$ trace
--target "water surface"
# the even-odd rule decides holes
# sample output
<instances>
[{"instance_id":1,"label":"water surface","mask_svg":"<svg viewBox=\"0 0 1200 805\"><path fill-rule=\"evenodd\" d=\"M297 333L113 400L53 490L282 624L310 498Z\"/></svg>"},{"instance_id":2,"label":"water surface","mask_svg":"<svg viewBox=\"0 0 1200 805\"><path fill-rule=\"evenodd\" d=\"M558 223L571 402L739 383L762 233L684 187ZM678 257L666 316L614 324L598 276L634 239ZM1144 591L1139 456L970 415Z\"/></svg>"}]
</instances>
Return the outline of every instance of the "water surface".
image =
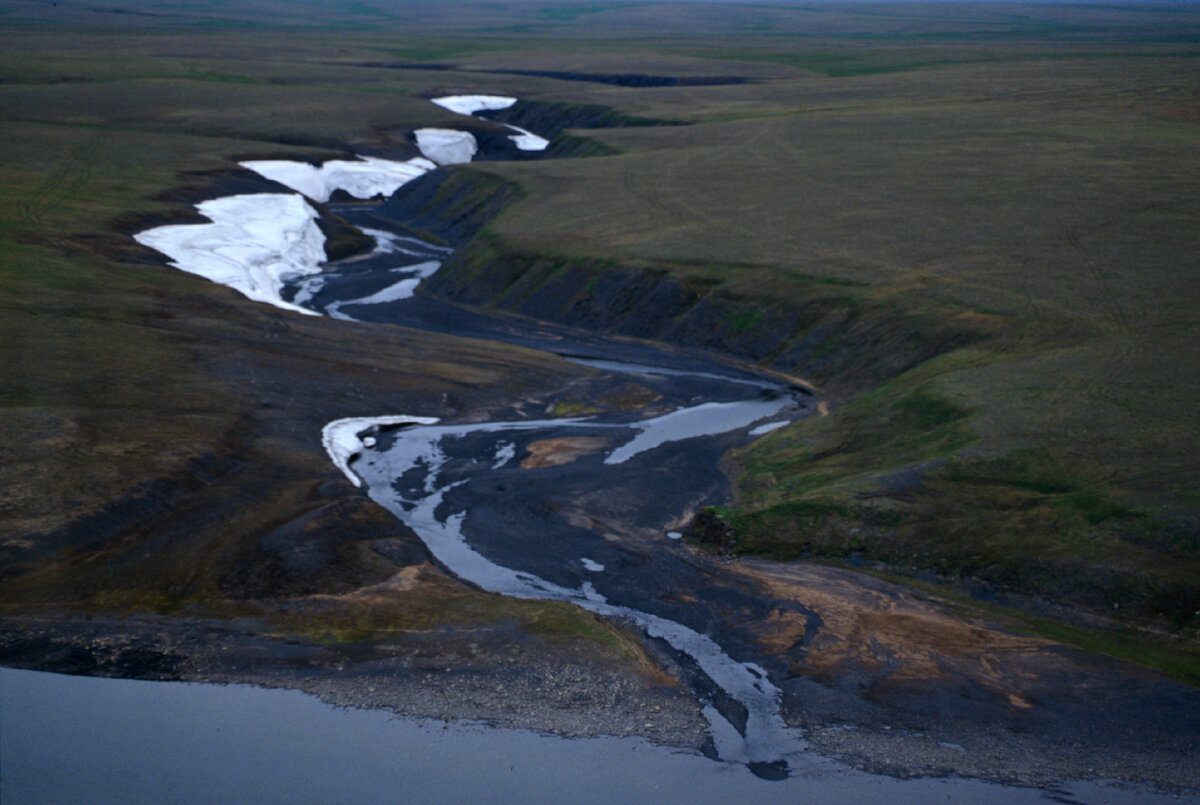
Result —
<instances>
[{"instance_id":1,"label":"water surface","mask_svg":"<svg viewBox=\"0 0 1200 805\"><path fill-rule=\"evenodd\" d=\"M1177 803L1185 800L1140 789L1076 783L1051 792L955 779L900 780L861 773L815 758L793 778L776 783L759 780L742 766L713 763L701 756L658 747L638 738L563 739L524 731L398 718L381 711L338 709L300 692L256 688L77 677L0 668L0 799L7 805L154 803L166 805L201 803L465 803L588 803L643 802L657 805L719 803L980 803Z\"/></svg>"}]
</instances>

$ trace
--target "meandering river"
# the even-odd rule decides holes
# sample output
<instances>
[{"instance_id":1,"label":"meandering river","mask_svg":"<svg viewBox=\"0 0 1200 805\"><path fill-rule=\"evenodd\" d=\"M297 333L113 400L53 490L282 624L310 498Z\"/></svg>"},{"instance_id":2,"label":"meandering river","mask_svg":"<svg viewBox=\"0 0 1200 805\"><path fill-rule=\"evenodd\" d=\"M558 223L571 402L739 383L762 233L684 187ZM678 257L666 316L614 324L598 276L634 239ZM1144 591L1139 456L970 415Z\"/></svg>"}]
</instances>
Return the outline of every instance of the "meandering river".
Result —
<instances>
[{"instance_id":1,"label":"meandering river","mask_svg":"<svg viewBox=\"0 0 1200 805\"><path fill-rule=\"evenodd\" d=\"M32 801L53 790L55 801L84 801L83 793L62 794L56 778L36 779L53 765L40 747L75 746L73 762L87 765L89 753L77 751L98 722L106 724L102 745L131 742L169 711L183 719L203 701L206 715L197 729L154 744L156 766L120 773L122 750L100 752L85 773L115 791L136 789L156 801L211 801L226 796L225 780L239 779L237 792L258 791L262 801L317 801L378 799L560 799L564 778L580 793L569 801L654 800L662 801L777 800L782 789L826 801L928 801L951 793L977 801L1035 801L1043 793L962 781L900 781L854 773L805 753L802 736L787 727L780 712L780 692L724 613L762 607L743 590L705 574L672 530L723 485L717 462L730 449L806 413L810 398L772 379L693 355L455 308L414 292L447 259L447 248L371 226L359 205L338 209L377 240L374 253L326 267L314 202L326 202L338 190L362 199L404 191L403 184L441 165L469 161L479 150L469 132L426 128L415 135L424 156L403 162L366 158L313 165L276 160L242 164L296 191L217 198L197 207L212 223L163 227L139 234L136 239L168 255L176 267L233 287L252 299L307 314L412 326L533 346L630 379L654 405L601 415L450 424L394 411L329 423L321 437L333 463L421 537L439 564L467 583L508 596L569 601L587 610L635 625L692 670L691 684L709 721L715 754L733 767L627 740L570 741L528 734L393 721L378 713L333 711L298 693L65 678L3 670L5 783ZM170 792L172 754L232 769L186 792ZM80 700L80 708L52 707L38 742L23 741L13 714L40 696L43 704ZM462 114L504 108L515 100L493 96L451 96L434 102ZM300 773L293 792L255 783L263 769L283 765ZM536 152L548 142L512 126L513 148ZM664 587L689 591L689 596L663 596ZM288 753L266 751L285 739ZM96 720L80 723L79 712L94 712ZM467 762L473 774L454 775Z\"/></svg>"},{"instance_id":2,"label":"meandering river","mask_svg":"<svg viewBox=\"0 0 1200 805\"><path fill-rule=\"evenodd\" d=\"M780 717L780 694L766 670L751 661L733 659L712 636L707 617L645 594L668 579L680 583L696 574L666 535L668 520L677 520L714 488L713 472L682 469L661 480L674 504L662 505L663 487L631 489L624 482L638 466L642 478L658 467L703 463L714 467L726 448L749 439L748 430L803 410L786 386L745 372L711 366L680 368L678 358L649 346L635 346L639 363L612 361L604 344L562 330L549 339L540 325L508 321L502 331L478 314L473 322L490 336L573 356L599 370L627 374L656 395L663 412L647 418L639 409L621 415L447 425L388 411L376 419L339 420L326 427L323 437L332 461L419 535L438 562L455 576L486 590L516 597L564 600L605 616L624 619L667 644L706 678L704 704L718 756L776 778L785 775L786 759L803 745ZM364 227L377 241L373 255L324 268L315 211L300 195L264 194L212 200L199 206L213 224L164 227L140 234L137 239L172 256L177 265L279 306L344 319L413 324L411 308L431 309L414 298L418 284L438 270L446 249L413 238ZM420 129L415 135L424 157L398 163L376 158L334 161L318 166L281 160L244 162L244 166L317 202L326 202L339 189L359 198L403 192L403 184L438 165L469 161L479 150L471 133L445 129ZM628 527L660 529L664 546L648 554L573 523L560 512L595 518L595 489L619 489L625 502L646 498L626 515ZM532 445L550 442L596 445L598 449L549 467L530 468L515 459ZM448 96L433 102L462 115L508 107L515 99L492 96ZM512 126L517 150L539 150L548 142ZM438 329L455 331L462 314L444 308ZM355 208L342 210L353 221Z\"/></svg>"}]
</instances>

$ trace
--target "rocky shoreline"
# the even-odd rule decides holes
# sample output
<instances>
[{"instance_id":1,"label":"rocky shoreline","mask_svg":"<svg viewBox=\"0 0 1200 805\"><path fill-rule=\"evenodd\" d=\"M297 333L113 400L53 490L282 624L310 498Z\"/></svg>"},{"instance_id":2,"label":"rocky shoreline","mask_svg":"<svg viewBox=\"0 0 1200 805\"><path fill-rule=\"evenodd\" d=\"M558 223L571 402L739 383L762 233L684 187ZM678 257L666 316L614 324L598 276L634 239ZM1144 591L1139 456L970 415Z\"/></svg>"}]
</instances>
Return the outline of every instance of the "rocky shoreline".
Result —
<instances>
[{"instance_id":1,"label":"rocky shoreline","mask_svg":"<svg viewBox=\"0 0 1200 805\"><path fill-rule=\"evenodd\" d=\"M10 617L0 620L0 660L9 667L79 675L216 684L240 684L302 690L336 706L387 710L409 717L480 722L499 727L542 731L567 737L635 735L665 745L701 750L708 741L707 726L694 699L666 674L675 662L667 653L655 653L664 675L656 679L582 641L547 641L506 623L478 628L444 627L389 637L386 643L334 644L264 633L263 624L248 620L217 621L194 618L97 617L84 619L65 617Z\"/></svg>"},{"instance_id":2,"label":"rocky shoreline","mask_svg":"<svg viewBox=\"0 0 1200 805\"><path fill-rule=\"evenodd\" d=\"M0 618L0 658L5 666L71 674L214 684L240 684L305 691L334 706L385 710L407 717L539 731L566 737L639 736L657 744L712 754L707 724L690 692L671 678L682 672L671 653L646 646L660 670L656 677L579 642L548 641L509 625L469 628L444 627L363 644L332 644L270 633L254 619L215 620L183 617L74 617L65 615ZM946 685L923 691L923 712L909 709L901 696L891 705L849 691L857 685L852 672L836 680L792 680L785 695L785 718L801 731L810 751L863 771L900 778L961 777L1052 790L1059 784L1079 780L1122 781L1188 797L1200 793L1200 772L1193 763L1195 735L1177 731L1193 703L1165 700L1168 684L1145 675L1127 690L1108 692L1114 699L1126 697L1124 706L1068 717L1035 711L1025 714L993 712L993 717L969 721L951 715L963 700L962 692ZM1153 710L1163 723L1130 731L1134 720ZM1102 674L1104 661L1095 661L1093 670Z\"/></svg>"}]
</instances>

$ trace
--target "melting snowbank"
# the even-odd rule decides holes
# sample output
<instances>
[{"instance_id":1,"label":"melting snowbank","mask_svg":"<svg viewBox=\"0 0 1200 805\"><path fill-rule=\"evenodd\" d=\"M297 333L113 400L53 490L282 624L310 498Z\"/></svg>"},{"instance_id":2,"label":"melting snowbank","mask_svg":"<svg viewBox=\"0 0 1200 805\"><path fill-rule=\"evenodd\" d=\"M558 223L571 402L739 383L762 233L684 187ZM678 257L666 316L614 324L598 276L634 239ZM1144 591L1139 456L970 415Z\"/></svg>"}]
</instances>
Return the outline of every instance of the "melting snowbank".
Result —
<instances>
[{"instance_id":1,"label":"melting snowbank","mask_svg":"<svg viewBox=\"0 0 1200 805\"><path fill-rule=\"evenodd\" d=\"M517 134L508 136L513 141L519 150L526 151L538 151L545 150L549 145L549 141L522 128L509 124L503 124L509 129L517 132Z\"/></svg>"},{"instance_id":2,"label":"melting snowbank","mask_svg":"<svg viewBox=\"0 0 1200 805\"><path fill-rule=\"evenodd\" d=\"M168 256L175 267L233 288L253 300L311 315L317 313L281 299L281 291L286 280L317 273L325 259L324 236L317 225L317 213L301 196L288 194L249 194L204 201L195 207L213 223L162 226L136 234L135 240Z\"/></svg>"},{"instance_id":3,"label":"melting snowbank","mask_svg":"<svg viewBox=\"0 0 1200 805\"><path fill-rule=\"evenodd\" d=\"M456 95L454 96L445 96L431 99L431 102L448 110L459 114L470 115L483 111L496 111L508 108L518 102L515 97L484 95Z\"/></svg>"},{"instance_id":4,"label":"melting snowbank","mask_svg":"<svg viewBox=\"0 0 1200 805\"><path fill-rule=\"evenodd\" d=\"M135 235L135 240L168 256L175 267L233 288L251 299L309 315L320 315L296 302L283 301L283 285L318 273L325 258L323 234L316 223L318 213L299 195L263 193L229 197L202 202L196 208L213 223L157 227ZM444 164L469 163L479 148L470 132L428 128L414 132L424 156L401 162L372 157L328 161L318 167L292 160L249 160L240 165L322 204L335 192L340 189L359 199L389 196L405 184ZM497 96L450 96L433 102L460 113L510 107L517 99ZM431 273L424 264L402 280L372 296L354 301L362 305L407 298L422 278ZM511 126L520 133L511 137L521 150L545 148L546 140ZM396 251L417 254L396 244L399 238L374 232L378 252ZM324 285L318 277L300 284L295 300L307 301Z\"/></svg>"},{"instance_id":5,"label":"melting snowbank","mask_svg":"<svg viewBox=\"0 0 1200 805\"><path fill-rule=\"evenodd\" d=\"M471 133L452 129L424 128L414 132L418 148L425 157L440 165L462 164L470 162L478 151L478 146L475 138Z\"/></svg>"},{"instance_id":6,"label":"melting snowbank","mask_svg":"<svg viewBox=\"0 0 1200 805\"><path fill-rule=\"evenodd\" d=\"M485 111L497 111L509 108L517 102L516 98L501 96L479 95L459 95L457 96L447 96L431 99L433 103L458 114L473 115ZM549 141L522 128L509 124L503 124L509 129L518 133L508 136L520 151L544 151L549 145Z\"/></svg>"},{"instance_id":7,"label":"melting snowbank","mask_svg":"<svg viewBox=\"0 0 1200 805\"><path fill-rule=\"evenodd\" d=\"M288 187L318 202L326 203L335 190L342 190L359 199L369 199L378 195L389 196L403 185L437 167L435 163L421 156L402 162L370 157L358 157L358 161L332 160L315 167L307 163L288 160L256 160L241 162L241 166Z\"/></svg>"}]
</instances>

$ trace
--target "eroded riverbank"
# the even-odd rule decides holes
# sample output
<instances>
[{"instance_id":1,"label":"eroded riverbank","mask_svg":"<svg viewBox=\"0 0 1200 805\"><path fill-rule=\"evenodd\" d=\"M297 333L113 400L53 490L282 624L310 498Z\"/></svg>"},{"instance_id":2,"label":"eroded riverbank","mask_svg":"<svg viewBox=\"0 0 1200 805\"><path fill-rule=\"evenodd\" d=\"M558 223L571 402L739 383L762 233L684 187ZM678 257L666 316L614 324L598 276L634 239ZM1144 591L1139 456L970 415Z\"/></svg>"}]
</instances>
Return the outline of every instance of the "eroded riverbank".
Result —
<instances>
[{"instance_id":1,"label":"eroded riverbank","mask_svg":"<svg viewBox=\"0 0 1200 805\"><path fill-rule=\"evenodd\" d=\"M780 687L784 714L792 724L815 726L814 719L803 711L820 699L819 681L828 669L850 678L889 681L888 666L912 667L914 652L904 653L901 644L878 639L890 633L884 629L864 630L859 636L872 649L838 669L835 663L814 669L809 661L818 650L828 648L828 638L855 632L835 629L817 607L802 600L780 606L789 597L759 580L732 581L719 562L671 542L667 528L682 528L688 512L701 502L718 499L724 479L717 466L725 449L746 437L755 420L742 423L738 437L698 450L694 444L680 448L676 455L636 470L624 465L625 482L608 485L603 494L595 494L590 475L605 463L600 445L581 441L606 438L595 428L576 431L558 422L565 430L530 435L521 442L504 435L509 447L478 441L484 437L461 432L455 436L465 445L456 459L488 465L494 475L481 476L474 489L468 484L448 491L441 501L449 499L468 513L462 523L476 526L480 542L506 559L533 560L538 578L569 592L565 599L592 600L569 591L583 591L585 582L601 595L615 599L631 595L639 612L668 611L694 635L714 635L718 644L741 659L733 665L760 667L773 688ZM632 380L624 367L608 365L609 375L590 388L548 399L521 399L508 410L459 410L459 423L481 419L525 424L549 414L561 415L595 406L595 398L607 396L610 416L671 416L671 410L685 404L714 405L697 401L696 377L706 377L711 395L713 384L723 386L720 364L700 356L651 349L637 343L573 335L568 328L552 328L523 320L485 315L431 300L413 300L400 292L387 290L416 278L399 274L368 278L372 268L368 261L356 261L357 276L344 275L356 284L352 295L349 284L335 293L334 277L343 267L321 272L328 284L318 289L296 282L289 305L303 291L328 313L334 312L350 317L405 324L421 321L438 322L428 329L490 337L497 333L509 335L507 340L531 346L564 348L573 355L622 356L634 363L675 366L690 365L698 372L647 378L646 373L634 371ZM468 688L455 687L452 671L464 667L461 657L441 667L391 665L391 672L406 681L385 695L361 692L361 686L344 681L332 684L331 696L341 689L347 702L377 706L412 707L415 711L436 706L434 695L418 696L407 677L418 677L420 686L433 685L441 697L464 701ZM1021 698L1021 693L987 685L996 674L990 656L985 663L954 670L968 681L963 687L945 692L941 700L936 693L947 681L933 673L915 680L934 707L949 707L966 693L968 698L978 696L986 702L980 708L997 714L1015 706L1010 694ZM831 686L849 707L839 712L833 707L821 715L832 736L844 723L855 720L872 722L881 736L889 725L886 714L861 715L862 701L889 697L919 699L890 680L892 685L883 696L869 684L864 691L850 691L858 681L847 682L845 687ZM513 507L486 503L498 499L484 488L487 483L504 483L504 500L518 499L512 482L531 472L545 470L557 498L529 489L525 494L528 501L550 501L547 511L520 523L505 520ZM686 685L715 701L726 713L721 717L735 728L745 730L745 720L730 701L720 701L720 685L713 686L711 676L688 670L665 649L655 655L659 663L675 669ZM544 542L524 556L503 538L522 529L528 534L544 533L547 513L556 531L566 524L587 533L585 550L567 540L546 551ZM551 715L560 706L586 722L586 713L604 699L585 695L584 701L565 699L529 705L528 720L542 719L544 728L571 732ZM425 713L488 718L504 723L502 699L485 700L476 712L428 709ZM879 741L873 750L859 732L849 744L827 743L853 756L852 749L883 756L895 751L896 742ZM998 675L1009 678L1025 660L1013 660L1001 631L991 631L981 643L993 652L1003 647L1004 661L1012 663ZM574 458L548 467L520 466L535 455L555 455L554 445L572 444ZM694 723L685 720L652 737L688 744ZM662 471L672 469L705 491L678 489L663 480ZM439 517L435 500L426 500L433 526L445 528L457 512L447 507ZM666 490L676 496L663 495L653 512L638 511L638 495ZM351 650L341 660L362 670L367 678L378 669ZM499 655L480 652L480 685L484 684ZM1001 776L1015 765L1012 760L1006 765L976 765L970 772ZM1087 775L1093 767L1089 762L1086 768L1056 766L1045 779L1054 779L1053 774ZM936 665L947 649L945 645L924 648L920 658ZM1066 688L1087 674L1077 668L1045 689L1052 692L1056 684ZM537 702L541 689L535 686L517 692L513 701ZM610 684L599 677L579 683L579 690L603 691ZM427 252L408 256L425 260L386 268L412 271L434 254ZM401 439L403 433L377 435L381 452ZM618 728L607 722L589 724L584 729L606 733ZM258 649L267 653L284 650L288 643L271 642ZM637 709L617 712L616 724L636 717ZM915 768L912 761L901 761L892 769L902 774ZM317 601L285 603L309 610L310 614L318 608ZM402 512L406 502L419 509L421 500L392 500ZM971 648L950 647L949 655L960 658ZM401 582L419 577L424 571L391 577ZM891 604L862 604L869 613L873 606L887 613ZM1111 745L1098 745L1093 751L1097 757L1111 750ZM383 474L377 488L387 488L392 478ZM508 639L499 631L493 636L498 645ZM998 750L1003 738L989 745L984 751ZM552 680L553 687L572 678L568 675ZM1023 724L1017 715L1004 728ZM949 770L972 768L947 762ZM1095 670L1090 678L1112 679ZM604 614L620 617L626 614L615 609ZM287 685L297 684L296 677L284 677ZM936 736L936 725L921 728ZM896 638L911 637L900 630L894 631ZM441 565L453 569L454 565L440 557ZM1041 649L1025 644L1025 653ZM257 682L269 676L259 669ZM726 751L726 756L737 757L737 749ZM696 605L701 601L710 606L706 611ZM950 758L956 750L942 747ZM488 707L500 714L488 717ZM1065 721L1080 717L1075 711ZM369 260L385 259L382 253Z\"/></svg>"}]
</instances>

